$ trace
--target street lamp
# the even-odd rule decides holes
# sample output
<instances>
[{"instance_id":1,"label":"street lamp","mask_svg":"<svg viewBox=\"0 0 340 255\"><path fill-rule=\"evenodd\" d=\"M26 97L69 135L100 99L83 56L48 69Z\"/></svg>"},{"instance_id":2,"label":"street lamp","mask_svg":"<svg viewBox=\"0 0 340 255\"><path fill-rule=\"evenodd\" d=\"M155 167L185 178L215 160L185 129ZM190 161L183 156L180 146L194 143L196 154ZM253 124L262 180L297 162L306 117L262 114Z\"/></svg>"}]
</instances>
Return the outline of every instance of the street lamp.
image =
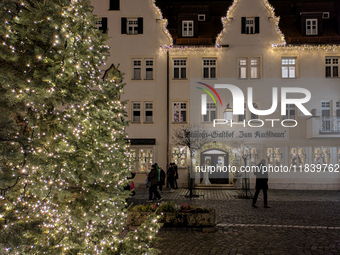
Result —
<instances>
[{"instance_id":1,"label":"street lamp","mask_svg":"<svg viewBox=\"0 0 340 255\"><path fill-rule=\"evenodd\" d=\"M228 102L226 109L224 111L224 119L227 120L232 120L233 118L233 109L231 108L230 107Z\"/></svg>"}]
</instances>

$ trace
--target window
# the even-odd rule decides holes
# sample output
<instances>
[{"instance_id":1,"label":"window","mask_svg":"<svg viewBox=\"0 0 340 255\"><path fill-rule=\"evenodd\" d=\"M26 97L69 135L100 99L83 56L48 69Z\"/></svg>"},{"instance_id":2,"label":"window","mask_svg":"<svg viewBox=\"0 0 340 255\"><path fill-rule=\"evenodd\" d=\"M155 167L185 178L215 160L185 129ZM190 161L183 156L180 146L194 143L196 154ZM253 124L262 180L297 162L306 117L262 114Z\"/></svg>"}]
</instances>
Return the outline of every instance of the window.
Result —
<instances>
[{"instance_id":1,"label":"window","mask_svg":"<svg viewBox=\"0 0 340 255\"><path fill-rule=\"evenodd\" d=\"M260 62L259 58L251 58L250 61L250 78L252 79L256 79L260 78L260 66L259 62Z\"/></svg>"},{"instance_id":2,"label":"window","mask_svg":"<svg viewBox=\"0 0 340 255\"><path fill-rule=\"evenodd\" d=\"M259 116L251 112L251 119L258 119L259 117ZM253 107L256 109L259 109L259 107L257 103L253 103Z\"/></svg>"},{"instance_id":3,"label":"window","mask_svg":"<svg viewBox=\"0 0 340 255\"><path fill-rule=\"evenodd\" d=\"M141 80L141 59L134 59L132 60L133 62L133 75L132 79L137 80Z\"/></svg>"},{"instance_id":4,"label":"window","mask_svg":"<svg viewBox=\"0 0 340 255\"><path fill-rule=\"evenodd\" d=\"M241 23L242 21L241 33L244 34L258 34L259 32L259 17L242 17Z\"/></svg>"},{"instance_id":5,"label":"window","mask_svg":"<svg viewBox=\"0 0 340 255\"><path fill-rule=\"evenodd\" d=\"M257 79L261 78L260 71L260 58L258 57L254 58L239 58L238 61L238 78L241 79L247 79L249 76L250 78L251 79Z\"/></svg>"},{"instance_id":6,"label":"window","mask_svg":"<svg viewBox=\"0 0 340 255\"><path fill-rule=\"evenodd\" d=\"M145 109L144 107L145 111L145 122L153 122L153 103L151 102L146 102L145 105Z\"/></svg>"},{"instance_id":7,"label":"window","mask_svg":"<svg viewBox=\"0 0 340 255\"><path fill-rule=\"evenodd\" d=\"M135 35L139 34L143 34L143 19L142 17L136 18L130 18L122 17L121 20L121 34Z\"/></svg>"},{"instance_id":8,"label":"window","mask_svg":"<svg viewBox=\"0 0 340 255\"><path fill-rule=\"evenodd\" d=\"M241 79L247 79L247 59L239 59L238 62L238 78Z\"/></svg>"},{"instance_id":9,"label":"window","mask_svg":"<svg viewBox=\"0 0 340 255\"><path fill-rule=\"evenodd\" d=\"M295 104L287 104L286 107L286 115L282 116L282 120L289 119L294 119L295 121L296 115Z\"/></svg>"},{"instance_id":10,"label":"window","mask_svg":"<svg viewBox=\"0 0 340 255\"><path fill-rule=\"evenodd\" d=\"M185 102L174 102L173 105L173 122L186 122L187 114L187 103Z\"/></svg>"},{"instance_id":11,"label":"window","mask_svg":"<svg viewBox=\"0 0 340 255\"><path fill-rule=\"evenodd\" d=\"M325 65L326 71L325 69L326 77L327 78L331 78L340 77L338 76L339 62L339 58L337 57L326 57L325 61Z\"/></svg>"},{"instance_id":12,"label":"window","mask_svg":"<svg viewBox=\"0 0 340 255\"><path fill-rule=\"evenodd\" d=\"M216 59L203 59L203 78L212 78L210 79L216 78Z\"/></svg>"},{"instance_id":13,"label":"window","mask_svg":"<svg viewBox=\"0 0 340 255\"><path fill-rule=\"evenodd\" d=\"M100 31L101 29L104 34L107 30L107 19L108 18L105 17L101 18L102 19L96 21L96 22L97 27Z\"/></svg>"},{"instance_id":14,"label":"window","mask_svg":"<svg viewBox=\"0 0 340 255\"><path fill-rule=\"evenodd\" d=\"M246 102L244 105L244 115L238 115L238 122L244 122L242 121L246 120Z\"/></svg>"},{"instance_id":15,"label":"window","mask_svg":"<svg viewBox=\"0 0 340 255\"><path fill-rule=\"evenodd\" d=\"M253 166L257 165L257 162L256 162L258 155L258 149L256 148L250 148L250 165Z\"/></svg>"},{"instance_id":16,"label":"window","mask_svg":"<svg viewBox=\"0 0 340 255\"><path fill-rule=\"evenodd\" d=\"M109 10L120 10L120 0L110 0L110 3Z\"/></svg>"},{"instance_id":17,"label":"window","mask_svg":"<svg viewBox=\"0 0 340 255\"><path fill-rule=\"evenodd\" d=\"M246 34L254 34L255 28L255 18L246 18Z\"/></svg>"},{"instance_id":18,"label":"window","mask_svg":"<svg viewBox=\"0 0 340 255\"><path fill-rule=\"evenodd\" d=\"M322 101L321 104L321 131L326 132L327 132L331 131L331 127L330 112L331 114L330 107L330 101Z\"/></svg>"},{"instance_id":19,"label":"window","mask_svg":"<svg viewBox=\"0 0 340 255\"><path fill-rule=\"evenodd\" d=\"M205 115L203 115L203 122L213 122L216 117L216 107L215 103L207 103L207 114Z\"/></svg>"},{"instance_id":20,"label":"window","mask_svg":"<svg viewBox=\"0 0 340 255\"><path fill-rule=\"evenodd\" d=\"M268 165L275 166L280 166L281 164L282 153L280 148L275 148L276 147L272 148L267 148L267 157Z\"/></svg>"},{"instance_id":21,"label":"window","mask_svg":"<svg viewBox=\"0 0 340 255\"><path fill-rule=\"evenodd\" d=\"M182 36L185 37L192 37L193 35L193 28L194 24L193 21L182 21Z\"/></svg>"},{"instance_id":22,"label":"window","mask_svg":"<svg viewBox=\"0 0 340 255\"><path fill-rule=\"evenodd\" d=\"M172 150L172 162L176 164L179 167L186 167L187 155L187 151L186 147L180 146L176 147L173 147Z\"/></svg>"},{"instance_id":23,"label":"window","mask_svg":"<svg viewBox=\"0 0 340 255\"><path fill-rule=\"evenodd\" d=\"M133 102L132 105L132 122L141 122L141 103L139 102Z\"/></svg>"},{"instance_id":24,"label":"window","mask_svg":"<svg viewBox=\"0 0 340 255\"><path fill-rule=\"evenodd\" d=\"M296 78L296 58L282 58L282 78Z\"/></svg>"},{"instance_id":25,"label":"window","mask_svg":"<svg viewBox=\"0 0 340 255\"><path fill-rule=\"evenodd\" d=\"M138 20L136 19L128 19L127 22L128 22L127 25L127 34L133 35L134 34L138 34Z\"/></svg>"},{"instance_id":26,"label":"window","mask_svg":"<svg viewBox=\"0 0 340 255\"><path fill-rule=\"evenodd\" d=\"M336 118L339 119L340 119L340 101L336 102Z\"/></svg>"},{"instance_id":27,"label":"window","mask_svg":"<svg viewBox=\"0 0 340 255\"><path fill-rule=\"evenodd\" d=\"M326 147L315 147L314 150L314 161L313 163L317 165L320 164L329 164L330 162L330 149Z\"/></svg>"},{"instance_id":28,"label":"window","mask_svg":"<svg viewBox=\"0 0 340 255\"><path fill-rule=\"evenodd\" d=\"M153 61L152 59L148 59L146 60L145 61L145 67L146 65L145 71L146 71L145 75L145 79L153 79Z\"/></svg>"},{"instance_id":29,"label":"window","mask_svg":"<svg viewBox=\"0 0 340 255\"><path fill-rule=\"evenodd\" d=\"M174 59L173 62L173 78L176 79L186 79L186 59Z\"/></svg>"},{"instance_id":30,"label":"window","mask_svg":"<svg viewBox=\"0 0 340 255\"><path fill-rule=\"evenodd\" d=\"M329 19L330 17L330 13L328 12L323 12L322 17L324 19Z\"/></svg>"},{"instance_id":31,"label":"window","mask_svg":"<svg viewBox=\"0 0 340 255\"><path fill-rule=\"evenodd\" d=\"M145 172L150 170L153 163L153 158L154 160L153 153L153 149L151 148L144 148L132 147L131 150L131 155L134 160L136 160L135 167L135 171L138 172Z\"/></svg>"},{"instance_id":32,"label":"window","mask_svg":"<svg viewBox=\"0 0 340 255\"><path fill-rule=\"evenodd\" d=\"M205 21L206 17L205 14L198 14L198 21Z\"/></svg>"},{"instance_id":33,"label":"window","mask_svg":"<svg viewBox=\"0 0 340 255\"><path fill-rule=\"evenodd\" d=\"M318 33L317 21L319 20L316 19L306 19L306 35L317 35Z\"/></svg>"},{"instance_id":34,"label":"window","mask_svg":"<svg viewBox=\"0 0 340 255\"><path fill-rule=\"evenodd\" d=\"M303 167L306 161L306 149L304 148L294 147L296 148L291 148L290 155L291 159L291 163L293 166L302 167Z\"/></svg>"}]
</instances>

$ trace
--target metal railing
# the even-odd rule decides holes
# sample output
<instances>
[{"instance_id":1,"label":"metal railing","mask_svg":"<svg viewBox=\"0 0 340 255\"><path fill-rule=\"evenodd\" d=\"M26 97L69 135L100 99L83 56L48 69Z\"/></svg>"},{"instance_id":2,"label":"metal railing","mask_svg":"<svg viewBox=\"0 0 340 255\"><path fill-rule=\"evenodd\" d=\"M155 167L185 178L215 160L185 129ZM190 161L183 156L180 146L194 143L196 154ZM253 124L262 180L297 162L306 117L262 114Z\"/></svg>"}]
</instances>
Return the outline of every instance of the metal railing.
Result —
<instances>
[{"instance_id":1,"label":"metal railing","mask_svg":"<svg viewBox=\"0 0 340 255\"><path fill-rule=\"evenodd\" d=\"M335 118L324 118L320 119L320 132L336 132L340 133L340 118L339 118L333 117Z\"/></svg>"}]
</instances>

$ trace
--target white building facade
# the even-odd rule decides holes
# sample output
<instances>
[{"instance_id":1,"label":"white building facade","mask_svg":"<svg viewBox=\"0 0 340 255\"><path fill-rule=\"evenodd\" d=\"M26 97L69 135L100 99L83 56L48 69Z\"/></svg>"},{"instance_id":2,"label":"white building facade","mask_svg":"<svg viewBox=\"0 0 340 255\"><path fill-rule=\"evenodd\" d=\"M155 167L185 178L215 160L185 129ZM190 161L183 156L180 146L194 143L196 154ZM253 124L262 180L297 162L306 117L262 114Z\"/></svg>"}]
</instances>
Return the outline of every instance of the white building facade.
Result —
<instances>
[{"instance_id":1,"label":"white building facade","mask_svg":"<svg viewBox=\"0 0 340 255\"><path fill-rule=\"evenodd\" d=\"M173 131L183 125L196 124L204 126L215 142L202 147L193 162L199 166L234 166L239 170L244 163L239 157L235 144L240 145L249 155L246 165L255 165L263 158L272 166L289 166L302 172L298 175L273 175L269 182L270 188L287 189L340 189L340 82L339 74L340 44L287 44L287 39L280 29L280 24L271 5L265 0L236 0L228 6L220 25L222 29L214 38L204 37L200 31L209 29L209 19L213 20L213 7L205 3L182 3L181 10L186 12L168 21L176 20L177 24L168 30L161 11L152 0L93 1L95 13L101 18L97 25L104 30L108 29L110 38L111 56L106 65L119 64L119 70L125 73L124 80L126 84L121 100L126 100L130 125L127 129L136 163L135 168L137 175L135 183L144 186L145 174L153 163L157 163L165 169L168 163L175 162L178 166L180 187L188 187L190 161L188 149L173 142ZM307 116L293 104L287 104L283 116L281 112L281 89L302 88L310 91L311 99L302 105L313 115ZM322 37L322 19L327 17L327 12L320 12L320 17L311 12L301 12L302 39ZM219 88L213 91L215 84L230 84L239 88L245 96L244 115L233 114L233 98L230 90ZM232 173L213 174L209 179L196 175L196 182L227 184L234 182ZM268 116L252 113L258 110L266 110L272 107L272 95L274 86L278 92L278 105L274 112ZM233 125L213 125L215 119L225 120L228 111L228 120L233 120ZM248 87L252 87L252 112L247 101ZM169 14L172 7L179 5L164 2L160 4ZM288 93L287 98L297 99L305 96L300 93ZM203 94L207 95L205 105L207 114L201 115ZM254 184L254 175L249 173L252 188ZM313 166L321 171L311 173ZM292 42L299 39L289 37Z\"/></svg>"}]
</instances>

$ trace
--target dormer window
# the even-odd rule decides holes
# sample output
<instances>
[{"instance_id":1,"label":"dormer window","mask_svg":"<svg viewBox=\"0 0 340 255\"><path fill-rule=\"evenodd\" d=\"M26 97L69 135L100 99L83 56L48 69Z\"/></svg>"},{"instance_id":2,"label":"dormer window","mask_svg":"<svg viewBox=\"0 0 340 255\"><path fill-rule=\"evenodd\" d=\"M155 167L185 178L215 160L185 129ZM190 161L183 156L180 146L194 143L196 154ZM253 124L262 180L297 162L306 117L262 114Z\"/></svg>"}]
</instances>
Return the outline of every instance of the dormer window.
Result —
<instances>
[{"instance_id":1,"label":"dormer window","mask_svg":"<svg viewBox=\"0 0 340 255\"><path fill-rule=\"evenodd\" d=\"M193 37L193 32L194 22L192 21L182 21L182 36L185 37Z\"/></svg>"},{"instance_id":2,"label":"dormer window","mask_svg":"<svg viewBox=\"0 0 340 255\"><path fill-rule=\"evenodd\" d=\"M258 34L259 32L259 17L242 17L242 28L241 33L244 34Z\"/></svg>"},{"instance_id":3,"label":"dormer window","mask_svg":"<svg viewBox=\"0 0 340 255\"><path fill-rule=\"evenodd\" d=\"M306 35L317 35L318 33L318 28L317 24L318 20L316 19L306 19Z\"/></svg>"}]
</instances>

